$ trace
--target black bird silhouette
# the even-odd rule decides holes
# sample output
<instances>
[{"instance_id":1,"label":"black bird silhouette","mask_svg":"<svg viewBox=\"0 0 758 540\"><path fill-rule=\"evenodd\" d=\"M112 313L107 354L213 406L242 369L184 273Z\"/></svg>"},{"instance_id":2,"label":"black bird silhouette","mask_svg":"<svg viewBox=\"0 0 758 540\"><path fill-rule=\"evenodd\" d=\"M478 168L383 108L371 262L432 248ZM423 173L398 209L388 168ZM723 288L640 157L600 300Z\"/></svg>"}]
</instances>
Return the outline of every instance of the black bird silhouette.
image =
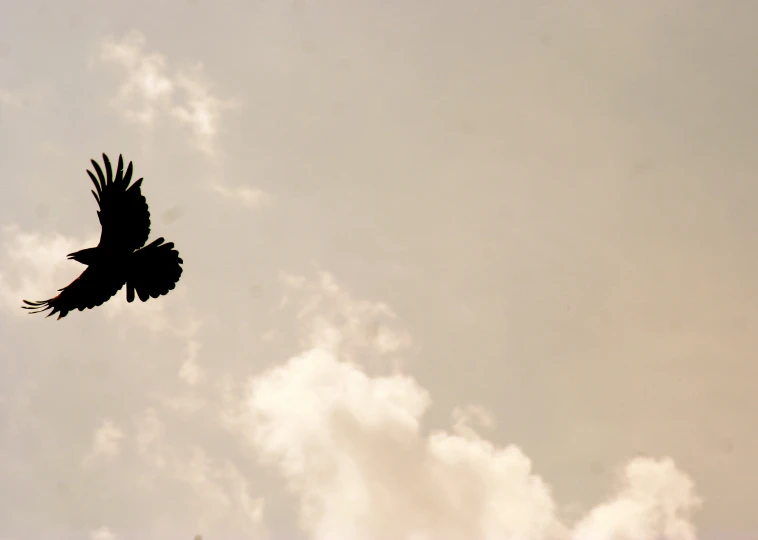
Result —
<instances>
[{"instance_id":1,"label":"black bird silhouette","mask_svg":"<svg viewBox=\"0 0 758 540\"><path fill-rule=\"evenodd\" d=\"M99 306L111 298L126 284L127 288L127 301L131 303L136 293L141 301L159 297L174 289L182 273L182 261L172 242L166 243L160 237L145 247L150 231L150 216L147 202L141 192L142 177L130 186L132 175L132 162L124 172L123 160L120 154L114 179L109 158L103 153L105 175L96 160L90 160L98 176L86 170L97 190L92 192L99 205L98 216L102 230L98 245L69 254L67 258L88 265L83 273L56 296L48 300L34 302L23 300L26 305L22 307L36 313L52 310L47 316L59 313L58 319L64 317L71 311L89 309Z\"/></svg>"}]
</instances>

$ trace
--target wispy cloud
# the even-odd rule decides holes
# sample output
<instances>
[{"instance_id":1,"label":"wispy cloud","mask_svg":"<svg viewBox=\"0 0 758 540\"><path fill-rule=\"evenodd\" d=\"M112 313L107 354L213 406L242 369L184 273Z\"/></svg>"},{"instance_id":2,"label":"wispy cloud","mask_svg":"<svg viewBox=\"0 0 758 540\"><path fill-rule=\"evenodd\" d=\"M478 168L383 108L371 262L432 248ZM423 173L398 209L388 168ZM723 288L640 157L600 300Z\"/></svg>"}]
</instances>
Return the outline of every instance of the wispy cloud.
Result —
<instances>
[{"instance_id":1,"label":"wispy cloud","mask_svg":"<svg viewBox=\"0 0 758 540\"><path fill-rule=\"evenodd\" d=\"M215 155L215 140L218 134L221 114L224 110L234 109L240 105L237 101L220 99L212 94L210 81L204 76L202 64L199 63L189 69L178 71L175 78L175 85L184 95L171 109L171 114L190 128L194 136L196 146L202 151L209 155Z\"/></svg>"},{"instance_id":2,"label":"wispy cloud","mask_svg":"<svg viewBox=\"0 0 758 540\"><path fill-rule=\"evenodd\" d=\"M184 305L181 314L167 308L167 302L173 303L177 301L181 302L186 299L187 293L183 286L171 291L171 297L167 296L143 302L137 299L131 303L127 303L126 296L123 290L98 308L102 310L110 320L129 320L133 326L145 328L156 334L167 332L190 340L203 325L203 317L197 313L191 306Z\"/></svg>"},{"instance_id":3,"label":"wispy cloud","mask_svg":"<svg viewBox=\"0 0 758 540\"><path fill-rule=\"evenodd\" d=\"M57 233L26 232L16 225L7 225L1 230L3 243L0 252L0 297L7 308L20 315L26 313L19 308L22 299L36 300L49 297L50 293L62 287L76 277L76 268L66 258L67 254L97 243L97 237L79 238L70 237Z\"/></svg>"},{"instance_id":4,"label":"wispy cloud","mask_svg":"<svg viewBox=\"0 0 758 540\"><path fill-rule=\"evenodd\" d=\"M112 532L110 528L104 526L95 530L90 533L90 540L117 540L118 536Z\"/></svg>"},{"instance_id":5,"label":"wispy cloud","mask_svg":"<svg viewBox=\"0 0 758 540\"><path fill-rule=\"evenodd\" d=\"M200 366L197 361L198 355L202 345L198 341L191 340L188 345L188 356L186 360L182 365L179 371L179 377L191 386L195 386L204 380L205 376L204 370Z\"/></svg>"},{"instance_id":6,"label":"wispy cloud","mask_svg":"<svg viewBox=\"0 0 758 540\"><path fill-rule=\"evenodd\" d=\"M143 54L146 38L139 32L128 33L120 42L108 38L101 46L100 60L120 65L126 71L126 78L113 102L114 107L126 118L148 124L152 123L160 110L170 107L175 85L171 78L166 75L166 62L163 56L157 53Z\"/></svg>"},{"instance_id":7,"label":"wispy cloud","mask_svg":"<svg viewBox=\"0 0 758 540\"><path fill-rule=\"evenodd\" d=\"M121 39L107 38L101 45L99 58L104 62L117 65L125 72L126 77L112 103L114 109L128 119L147 125L153 124L161 113L189 128L194 146L209 157L214 157L217 153L216 139L219 133L222 112L239 106L239 101L219 98L212 91L212 84L205 74L202 64L198 63L191 67L170 70L166 59L162 54L145 52L146 38L142 33L133 30Z\"/></svg>"},{"instance_id":8,"label":"wispy cloud","mask_svg":"<svg viewBox=\"0 0 758 540\"><path fill-rule=\"evenodd\" d=\"M27 109L41 105L46 99L51 91L48 90L42 90L38 88L34 88L29 90L11 90L7 88L0 87L0 108L5 107L12 109Z\"/></svg>"},{"instance_id":9,"label":"wispy cloud","mask_svg":"<svg viewBox=\"0 0 758 540\"><path fill-rule=\"evenodd\" d=\"M410 334L398 324L396 313L385 303L353 299L351 294L338 285L333 275L328 272L321 272L316 280L311 281L299 276L283 273L279 276L286 289L280 301L281 307L293 306L297 320L303 329L303 345L310 347L323 347L336 352L346 359L360 359L364 365L386 360L396 367L413 344Z\"/></svg>"},{"instance_id":10,"label":"wispy cloud","mask_svg":"<svg viewBox=\"0 0 758 540\"><path fill-rule=\"evenodd\" d=\"M218 140L222 132L222 117L224 113L241 107L240 100L220 97L214 92L214 84L205 73L202 62L170 69L168 60L158 52L146 52L147 39L139 31L132 31L120 39L108 38L101 43L99 58L102 62L118 66L126 76L111 104L113 110L128 120L150 128L161 119L172 120L187 130L191 144L208 159L218 164L221 156ZM214 192L245 207L255 207L270 199L261 189L242 185L232 185L227 181L212 180L208 185Z\"/></svg>"},{"instance_id":11,"label":"wispy cloud","mask_svg":"<svg viewBox=\"0 0 758 540\"><path fill-rule=\"evenodd\" d=\"M13 223L0 229L0 305L19 316L29 314L20 308L23 299L38 300L54 296L60 288L66 286L82 272L82 266L67 259L66 254L98 244L99 232L85 237L71 237L58 233L42 233L25 231ZM133 326L146 328L155 333L169 332L189 340L196 334L203 324L203 319L189 306L185 306L181 314L173 313L169 316L166 311L165 297L144 302L138 301L128 304L123 288L112 298L97 308L113 321L130 321ZM186 289L182 287L172 292L170 302L186 298Z\"/></svg>"},{"instance_id":12,"label":"wispy cloud","mask_svg":"<svg viewBox=\"0 0 758 540\"><path fill-rule=\"evenodd\" d=\"M221 523L235 520L241 523L241 530L248 530L254 537L261 532L264 512L264 498L251 495L249 482L230 460L213 458L199 446L185 447L177 446L166 440L166 431L155 410L149 409L138 417L136 423L138 450L144 462L155 469L157 473L183 483L189 487L199 512L195 519L199 527L207 529L217 527Z\"/></svg>"},{"instance_id":13,"label":"wispy cloud","mask_svg":"<svg viewBox=\"0 0 758 540\"><path fill-rule=\"evenodd\" d=\"M0 106L6 106L16 108L21 108L24 104L24 100L22 95L16 92L12 92L9 90L0 87Z\"/></svg>"},{"instance_id":14,"label":"wispy cloud","mask_svg":"<svg viewBox=\"0 0 758 540\"><path fill-rule=\"evenodd\" d=\"M158 419L155 409L149 408L141 413L135 421L136 429L135 441L136 441L138 455L142 457L150 466L157 468L163 468L166 464L163 448L164 430L163 423Z\"/></svg>"},{"instance_id":15,"label":"wispy cloud","mask_svg":"<svg viewBox=\"0 0 758 540\"><path fill-rule=\"evenodd\" d=\"M112 421L106 418L94 434L91 448L82 460L83 467L91 467L103 462L107 462L112 460L119 456L121 449L121 443L124 436L123 431Z\"/></svg>"},{"instance_id":16,"label":"wispy cloud","mask_svg":"<svg viewBox=\"0 0 758 540\"><path fill-rule=\"evenodd\" d=\"M265 201L269 200L269 196L262 190L245 186L229 187L216 183L211 186L215 192L228 199L233 200L247 207L256 207Z\"/></svg>"}]
</instances>

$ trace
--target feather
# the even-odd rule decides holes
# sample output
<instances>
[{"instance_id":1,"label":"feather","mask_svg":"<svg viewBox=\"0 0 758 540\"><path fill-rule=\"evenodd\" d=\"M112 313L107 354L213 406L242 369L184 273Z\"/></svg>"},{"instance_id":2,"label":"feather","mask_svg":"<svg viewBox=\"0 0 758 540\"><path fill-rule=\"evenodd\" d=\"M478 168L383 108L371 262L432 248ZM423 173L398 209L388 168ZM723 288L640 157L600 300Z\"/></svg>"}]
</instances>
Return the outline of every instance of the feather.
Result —
<instances>
[{"instance_id":1,"label":"feather","mask_svg":"<svg viewBox=\"0 0 758 540\"><path fill-rule=\"evenodd\" d=\"M97 162L93 160L90 160L97 173L102 189L104 190L106 186L106 181L102 170Z\"/></svg>"},{"instance_id":2,"label":"feather","mask_svg":"<svg viewBox=\"0 0 758 540\"><path fill-rule=\"evenodd\" d=\"M112 169L110 161L107 156L107 155L103 153L104 162L106 171L106 185L111 185L112 183L113 176L112 175Z\"/></svg>"},{"instance_id":3,"label":"feather","mask_svg":"<svg viewBox=\"0 0 758 540\"><path fill-rule=\"evenodd\" d=\"M123 177L123 161L121 156L119 156L119 160L118 160L116 176L114 181L114 185L119 186L121 185Z\"/></svg>"},{"instance_id":4,"label":"feather","mask_svg":"<svg viewBox=\"0 0 758 540\"><path fill-rule=\"evenodd\" d=\"M102 191L101 187L99 183L92 172L88 170L87 169L87 173L91 179L93 183L94 184L98 194L98 202L100 201L99 197L102 193Z\"/></svg>"}]
</instances>

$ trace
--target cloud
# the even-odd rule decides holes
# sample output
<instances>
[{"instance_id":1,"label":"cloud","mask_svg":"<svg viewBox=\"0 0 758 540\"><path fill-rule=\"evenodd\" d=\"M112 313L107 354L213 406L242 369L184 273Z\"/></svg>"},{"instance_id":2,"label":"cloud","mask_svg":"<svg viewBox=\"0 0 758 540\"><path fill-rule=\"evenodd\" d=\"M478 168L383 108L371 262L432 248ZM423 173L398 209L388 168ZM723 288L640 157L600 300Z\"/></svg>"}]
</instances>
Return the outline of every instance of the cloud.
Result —
<instances>
[{"instance_id":1,"label":"cloud","mask_svg":"<svg viewBox=\"0 0 758 540\"><path fill-rule=\"evenodd\" d=\"M126 78L113 102L113 106L128 119L146 124L151 124L159 110L170 106L175 84L166 74L166 61L160 54L142 54L146 39L140 32L131 32L120 41L106 39L101 46L100 60L118 64L126 70Z\"/></svg>"},{"instance_id":2,"label":"cloud","mask_svg":"<svg viewBox=\"0 0 758 540\"><path fill-rule=\"evenodd\" d=\"M371 348L379 356L396 353L399 348L368 337L361 329L379 315L392 319L394 314L382 303L353 300L327 273L314 281L286 274L282 276L289 295L306 296L297 312L305 333L304 351L286 362L252 378L242 395L227 388L227 426L245 437L263 462L277 468L298 503L301 526L313 540L404 538L418 540L474 539L565 540L603 539L646 540L692 540L695 532L690 517L700 503L690 479L670 459L634 458L625 466L619 490L610 500L593 508L575 524L563 523L548 483L535 472L531 461L517 445L497 445L477 431L494 427L494 416L479 406L460 406L452 411L452 429L425 433L422 418L431 404L431 396L414 378L398 369L383 375L369 375L360 352ZM388 326L388 335L404 335ZM409 337L390 342L410 344Z\"/></svg>"},{"instance_id":3,"label":"cloud","mask_svg":"<svg viewBox=\"0 0 758 540\"><path fill-rule=\"evenodd\" d=\"M115 296L99 307L107 316L110 319L124 316L128 317L137 325L145 327L157 332L162 332L168 330L171 324L165 314L165 309L162 303L153 301L143 302L136 301L131 304L127 302L126 297L122 290Z\"/></svg>"},{"instance_id":4,"label":"cloud","mask_svg":"<svg viewBox=\"0 0 758 540\"><path fill-rule=\"evenodd\" d=\"M66 254L98 244L99 232L82 238L66 236L56 232L49 233L29 232L14 224L1 228L0 263L0 304L18 316L28 315L27 311L20 309L23 299L36 300L50 298L61 288L72 282L82 272L83 266L66 259ZM136 301L129 304L123 289L96 310L101 310L110 319L116 321L129 320L133 326L146 328L155 333L168 332L190 340L203 325L203 319L189 307L185 307L183 313L166 313L167 296L145 302ZM185 300L187 293L185 285L171 292L170 302ZM119 330L124 333L127 328L123 327Z\"/></svg>"},{"instance_id":5,"label":"cloud","mask_svg":"<svg viewBox=\"0 0 758 540\"><path fill-rule=\"evenodd\" d=\"M103 62L119 66L125 73L125 79L111 103L113 110L128 120L151 128L160 117L173 120L190 132L192 145L208 158L217 162L219 157L218 138L221 131L222 113L242 107L237 99L223 99L213 93L213 84L206 75L202 63L170 70L166 58L158 53L145 53L146 37L138 31L132 31L119 40L108 38L101 43L99 58ZM215 193L249 208L256 207L271 198L261 190L247 186L230 186L215 180L208 184Z\"/></svg>"},{"instance_id":6,"label":"cloud","mask_svg":"<svg viewBox=\"0 0 758 540\"><path fill-rule=\"evenodd\" d=\"M25 102L26 101L23 95L17 92L13 92L4 88L0 88L0 106L6 106L10 108L24 108Z\"/></svg>"},{"instance_id":7,"label":"cloud","mask_svg":"<svg viewBox=\"0 0 758 540\"><path fill-rule=\"evenodd\" d=\"M493 428L496 422L493 414L480 406L474 405L469 405L461 407L455 407L452 412L451 416L453 424L453 429L456 433L476 437L476 427L487 429Z\"/></svg>"},{"instance_id":8,"label":"cloud","mask_svg":"<svg viewBox=\"0 0 758 540\"><path fill-rule=\"evenodd\" d=\"M575 528L572 540L602 540L608 538L617 538L635 540L656 540L661 537L673 540L696 540L695 528L688 518L689 511L701 504L701 500L695 495L693 482L679 470L671 459L654 460L642 458L636 458L629 463L624 470L621 490L614 500L594 508Z\"/></svg>"},{"instance_id":9,"label":"cloud","mask_svg":"<svg viewBox=\"0 0 758 540\"><path fill-rule=\"evenodd\" d=\"M150 127L161 113L189 128L194 145L210 158L217 154L216 141L220 127L221 114L226 110L237 108L241 105L235 100L219 98L212 93L212 85L206 76L201 63L170 71L165 57L159 53L145 53L146 37L138 31L132 31L119 40L108 38L101 43L99 59L103 62L118 65L126 73L126 77L112 103L114 109L128 119Z\"/></svg>"},{"instance_id":10,"label":"cloud","mask_svg":"<svg viewBox=\"0 0 758 540\"><path fill-rule=\"evenodd\" d=\"M204 451L196 448L191 457L176 467L176 477L184 481L201 497L199 506L201 514L200 525L208 529L215 524L226 519L235 509L239 509L242 516L247 520L247 530L253 530L260 526L262 520L265 500L261 497L253 498L249 492L249 483L239 472L231 462L220 464L208 457Z\"/></svg>"},{"instance_id":11,"label":"cloud","mask_svg":"<svg viewBox=\"0 0 758 540\"><path fill-rule=\"evenodd\" d=\"M195 386L205 378L205 374L203 370L197 363L197 359L201 346L199 342L191 340L188 345L188 358L182 365L179 372L179 377L191 386Z\"/></svg>"},{"instance_id":12,"label":"cloud","mask_svg":"<svg viewBox=\"0 0 758 540\"><path fill-rule=\"evenodd\" d=\"M410 334L399 326L396 313L384 303L353 299L349 292L340 287L329 272L321 272L315 281L307 281L302 277L283 273L279 276L286 289L280 303L282 309L292 305L304 339L300 342L305 347L324 347L335 352L340 358L354 360L378 368L388 365L399 370L403 354L409 352L413 344Z\"/></svg>"},{"instance_id":13,"label":"cloud","mask_svg":"<svg viewBox=\"0 0 758 540\"><path fill-rule=\"evenodd\" d=\"M223 458L215 459L199 446L193 445L188 447L174 444L166 438L166 430L155 409L149 408L135 419L135 436L137 451L143 462L154 470L154 474L180 482L188 487L187 498L196 513L193 517L197 526L205 530L217 529L222 523L226 526L236 525L234 531L247 531L246 538L256 537L261 533L264 511L264 498L251 496L250 483L232 461Z\"/></svg>"},{"instance_id":14,"label":"cloud","mask_svg":"<svg viewBox=\"0 0 758 540\"><path fill-rule=\"evenodd\" d=\"M102 462L108 462L113 460L120 455L121 447L121 442L124 437L122 430L111 420L106 419L99 428L95 431L91 448L87 455L83 458L82 463L83 467L90 467Z\"/></svg>"},{"instance_id":15,"label":"cloud","mask_svg":"<svg viewBox=\"0 0 758 540\"><path fill-rule=\"evenodd\" d=\"M90 540L117 540L118 536L114 533L107 527L103 526L95 530L90 533Z\"/></svg>"},{"instance_id":16,"label":"cloud","mask_svg":"<svg viewBox=\"0 0 758 540\"><path fill-rule=\"evenodd\" d=\"M0 299L4 305L18 315L27 313L20 309L22 299L36 300L49 297L51 292L60 288L74 279L80 272L73 263L65 258L67 254L97 243L97 235L81 239L56 233L45 234L34 232L26 232L16 225L2 227L3 248L0 252Z\"/></svg>"},{"instance_id":17,"label":"cloud","mask_svg":"<svg viewBox=\"0 0 758 540\"><path fill-rule=\"evenodd\" d=\"M156 334L168 332L178 336L190 339L199 331L203 324L203 318L190 307L186 306L181 315L174 311L167 312L167 301L172 302L186 300L187 292L184 285L175 289L170 292L170 301L168 295L142 302L137 300L131 303L127 302L125 292L121 291L114 297L96 309L100 309L112 320L129 320L133 326L145 328Z\"/></svg>"},{"instance_id":18,"label":"cloud","mask_svg":"<svg viewBox=\"0 0 758 540\"><path fill-rule=\"evenodd\" d=\"M228 537L260 538L266 530L266 500L250 467L259 463L277 471L294 500L302 529L311 540L372 539L442 540L511 538L521 540L695 540L695 530L690 517L700 504L692 482L671 460L635 457L620 470L618 485L613 494L573 522L561 521L562 507L525 452L515 444L498 444L487 436L497 423L494 415L480 406L463 403L452 409L449 428L429 432L423 421L433 397L411 374L404 358L414 353L414 342L396 313L383 302L357 299L329 273L323 272L313 279L285 273L280 276L284 292L279 313L294 322L301 334L299 353L272 368L244 380L199 362L200 342L189 332L172 335L186 350L184 358L166 370L176 384L164 383L149 403L134 407L131 426L113 413L96 427L81 463L84 467L109 467L113 471L139 461L138 484L168 490L176 512L192 513L191 526L207 533L229 531ZM29 233L12 226L5 229L0 262L3 300L10 285L15 313L20 289L42 287L42 293L57 285L65 254L87 244L61 235ZM246 444L247 453L228 452L232 445L213 446L221 429ZM164 330L186 327L160 310L155 316L166 320Z\"/></svg>"},{"instance_id":19,"label":"cloud","mask_svg":"<svg viewBox=\"0 0 758 540\"><path fill-rule=\"evenodd\" d=\"M409 376L369 377L355 364L339 361L328 349L316 348L253 380L249 405L251 413L252 442L266 460L277 465L300 502L302 523L314 539L338 539L423 538L556 538L564 531L555 517L555 507L548 487L532 472L530 460L516 447L499 448L480 438L441 432L425 436L420 431L421 417L431 402L428 393Z\"/></svg>"},{"instance_id":20,"label":"cloud","mask_svg":"<svg viewBox=\"0 0 758 540\"><path fill-rule=\"evenodd\" d=\"M27 110L33 108L37 108L44 104L49 97L50 91L38 88L34 88L23 90L12 90L0 87L0 107L7 107L11 109L18 109Z\"/></svg>"},{"instance_id":21,"label":"cloud","mask_svg":"<svg viewBox=\"0 0 758 540\"><path fill-rule=\"evenodd\" d=\"M14 107L19 107L22 105L22 101L17 93L11 91L0 87L0 105L4 105Z\"/></svg>"},{"instance_id":22,"label":"cloud","mask_svg":"<svg viewBox=\"0 0 758 540\"><path fill-rule=\"evenodd\" d=\"M142 413L135 421L136 427L136 431L135 440L138 454L151 466L157 468L161 468L165 467L166 463L163 450L164 427L158 418L155 409L149 408Z\"/></svg>"},{"instance_id":23,"label":"cloud","mask_svg":"<svg viewBox=\"0 0 758 540\"><path fill-rule=\"evenodd\" d=\"M211 85L204 75L202 64L197 64L190 69L178 71L175 79L176 87L184 92L184 99L172 107L170 112L177 119L188 126L193 132L196 146L202 151L209 155L215 154L214 141L219 130L220 116L223 111L240 107L236 101L219 99L211 93Z\"/></svg>"},{"instance_id":24,"label":"cloud","mask_svg":"<svg viewBox=\"0 0 758 540\"><path fill-rule=\"evenodd\" d=\"M239 186L232 188L216 183L212 185L214 191L226 198L234 200L247 207L256 207L265 201L271 199L266 193L261 190L245 186Z\"/></svg>"}]
</instances>

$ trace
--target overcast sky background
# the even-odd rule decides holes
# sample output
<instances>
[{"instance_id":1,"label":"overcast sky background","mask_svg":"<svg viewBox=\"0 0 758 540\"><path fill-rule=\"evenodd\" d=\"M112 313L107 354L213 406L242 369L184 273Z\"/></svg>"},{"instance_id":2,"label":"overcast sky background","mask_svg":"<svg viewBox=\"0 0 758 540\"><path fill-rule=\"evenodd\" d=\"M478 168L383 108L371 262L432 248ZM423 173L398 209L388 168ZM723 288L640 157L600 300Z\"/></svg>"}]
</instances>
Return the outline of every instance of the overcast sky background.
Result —
<instances>
[{"instance_id":1,"label":"overcast sky background","mask_svg":"<svg viewBox=\"0 0 758 540\"><path fill-rule=\"evenodd\" d=\"M749 540L758 537L754 493L758 478L756 363L758 253L755 248L758 142L757 6L735 1L610 2L357 0L54 2L0 0L0 452L0 539L7 540L267 539ZM99 228L85 168L103 152L132 161L151 208L152 236L175 242L186 264L179 287L165 298L127 305L122 293L102 307L55 321L21 311L21 299L48 299L83 270L64 254L97 243Z\"/></svg>"}]
</instances>

